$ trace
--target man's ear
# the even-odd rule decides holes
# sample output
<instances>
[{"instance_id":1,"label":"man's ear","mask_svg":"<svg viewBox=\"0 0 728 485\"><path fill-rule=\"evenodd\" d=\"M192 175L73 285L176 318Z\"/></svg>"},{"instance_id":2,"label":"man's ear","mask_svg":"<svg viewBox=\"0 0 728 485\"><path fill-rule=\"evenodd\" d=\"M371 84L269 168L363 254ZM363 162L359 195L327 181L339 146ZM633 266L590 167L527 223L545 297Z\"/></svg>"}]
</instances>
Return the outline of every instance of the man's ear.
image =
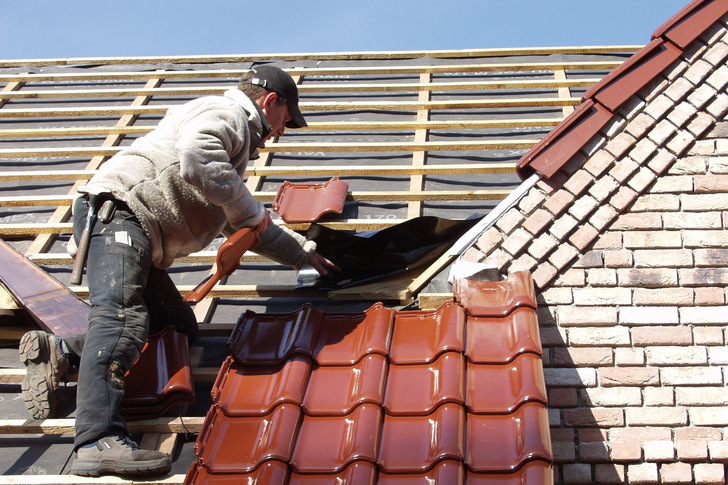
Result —
<instances>
[{"instance_id":1,"label":"man's ear","mask_svg":"<svg viewBox=\"0 0 728 485\"><path fill-rule=\"evenodd\" d=\"M275 103L278 97L277 93L273 92L269 92L259 98L259 105L263 110L267 111L269 107Z\"/></svg>"}]
</instances>

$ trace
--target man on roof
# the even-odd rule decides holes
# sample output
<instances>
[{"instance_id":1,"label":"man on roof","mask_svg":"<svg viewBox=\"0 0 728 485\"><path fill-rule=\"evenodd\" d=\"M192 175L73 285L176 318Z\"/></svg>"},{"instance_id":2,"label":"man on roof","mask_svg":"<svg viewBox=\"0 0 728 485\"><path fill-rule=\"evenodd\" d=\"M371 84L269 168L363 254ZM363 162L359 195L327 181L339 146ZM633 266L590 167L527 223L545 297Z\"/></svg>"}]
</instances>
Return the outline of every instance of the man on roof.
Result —
<instances>
[{"instance_id":1,"label":"man on roof","mask_svg":"<svg viewBox=\"0 0 728 485\"><path fill-rule=\"evenodd\" d=\"M297 269L309 264L323 275L337 267L315 251L315 243L273 222L265 207L253 197L242 181L248 161L258 156L257 149L274 136L282 136L287 128L301 128L307 126L299 108L297 85L288 73L272 65L260 65L243 75L237 88L228 90L221 96L206 96L169 109L157 128L108 160L80 192L73 205L74 240L78 243L89 219L88 213L102 208L88 240L86 276L91 307L87 334L62 340L42 331L29 331L21 340L19 353L28 370L22 385L22 396L31 415L38 420L56 416L58 384L78 368L75 446L76 456L70 472L87 477L111 473L129 477L165 474L171 470L171 458L163 452L141 449L131 440L120 410L126 373L139 356L148 335L173 325L193 342L198 331L196 316L180 295L166 270L176 259L206 248L218 235L249 226L261 235L255 251Z\"/></svg>"}]
</instances>

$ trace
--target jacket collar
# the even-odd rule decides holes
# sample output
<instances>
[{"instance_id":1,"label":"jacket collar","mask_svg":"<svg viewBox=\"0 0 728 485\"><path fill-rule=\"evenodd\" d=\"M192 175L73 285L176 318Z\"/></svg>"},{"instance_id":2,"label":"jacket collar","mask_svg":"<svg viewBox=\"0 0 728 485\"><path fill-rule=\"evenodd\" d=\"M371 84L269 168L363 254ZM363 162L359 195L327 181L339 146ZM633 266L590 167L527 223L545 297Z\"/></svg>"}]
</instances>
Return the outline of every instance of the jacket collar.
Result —
<instances>
[{"instance_id":1,"label":"jacket collar","mask_svg":"<svg viewBox=\"0 0 728 485\"><path fill-rule=\"evenodd\" d=\"M244 93L236 88L225 91L224 96L235 101L240 104L248 115L248 119L251 135L250 151L252 156L258 149L263 146L262 140L269 134L272 128L261 108L251 99Z\"/></svg>"}]
</instances>

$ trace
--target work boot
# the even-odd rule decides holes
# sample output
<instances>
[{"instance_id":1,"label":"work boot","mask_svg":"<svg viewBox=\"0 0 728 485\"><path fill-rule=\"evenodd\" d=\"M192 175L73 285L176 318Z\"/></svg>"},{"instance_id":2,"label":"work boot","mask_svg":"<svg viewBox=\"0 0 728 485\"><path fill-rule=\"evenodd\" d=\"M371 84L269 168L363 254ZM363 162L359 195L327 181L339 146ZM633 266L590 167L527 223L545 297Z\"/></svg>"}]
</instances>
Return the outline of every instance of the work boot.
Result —
<instances>
[{"instance_id":1,"label":"work boot","mask_svg":"<svg viewBox=\"0 0 728 485\"><path fill-rule=\"evenodd\" d=\"M72 367L68 355L62 352L59 338L46 332L34 330L27 333L20 339L19 350L20 361L26 366L26 374L21 385L22 397L29 412L34 419L45 419L55 417L57 412L59 383L65 380Z\"/></svg>"},{"instance_id":2,"label":"work boot","mask_svg":"<svg viewBox=\"0 0 728 485\"><path fill-rule=\"evenodd\" d=\"M165 453L152 450L141 450L136 443L126 436L111 435L79 448L71 469L72 474L83 476L99 476L103 474L114 474L124 476L142 476L161 475L169 473L171 469L171 458Z\"/></svg>"}]
</instances>

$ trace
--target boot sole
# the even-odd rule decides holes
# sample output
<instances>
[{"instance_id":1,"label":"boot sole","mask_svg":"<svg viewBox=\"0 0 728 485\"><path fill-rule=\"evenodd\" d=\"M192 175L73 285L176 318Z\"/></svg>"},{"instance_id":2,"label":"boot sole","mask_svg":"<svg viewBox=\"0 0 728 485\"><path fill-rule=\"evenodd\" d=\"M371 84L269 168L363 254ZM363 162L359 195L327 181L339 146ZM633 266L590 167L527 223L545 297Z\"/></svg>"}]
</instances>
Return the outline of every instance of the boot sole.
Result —
<instances>
[{"instance_id":1,"label":"boot sole","mask_svg":"<svg viewBox=\"0 0 728 485\"><path fill-rule=\"evenodd\" d=\"M58 384L54 379L52 366L49 362L51 355L51 350L49 346L49 339L41 337L41 331L31 331L23 335L19 344L19 356L21 361L26 367L26 375L21 384L21 395L27 409L34 419L48 419L56 416L57 410L57 390Z\"/></svg>"},{"instance_id":2,"label":"boot sole","mask_svg":"<svg viewBox=\"0 0 728 485\"><path fill-rule=\"evenodd\" d=\"M159 458L161 459L141 462L137 461L97 460L82 460L77 459L73 462L71 473L75 475L95 477L107 474L113 474L123 476L134 476L138 477L142 476L161 475L168 474L171 470L171 461L167 458Z\"/></svg>"}]
</instances>

